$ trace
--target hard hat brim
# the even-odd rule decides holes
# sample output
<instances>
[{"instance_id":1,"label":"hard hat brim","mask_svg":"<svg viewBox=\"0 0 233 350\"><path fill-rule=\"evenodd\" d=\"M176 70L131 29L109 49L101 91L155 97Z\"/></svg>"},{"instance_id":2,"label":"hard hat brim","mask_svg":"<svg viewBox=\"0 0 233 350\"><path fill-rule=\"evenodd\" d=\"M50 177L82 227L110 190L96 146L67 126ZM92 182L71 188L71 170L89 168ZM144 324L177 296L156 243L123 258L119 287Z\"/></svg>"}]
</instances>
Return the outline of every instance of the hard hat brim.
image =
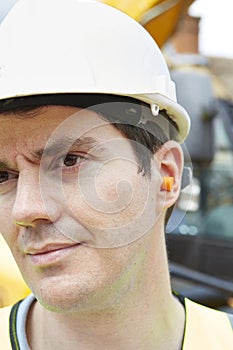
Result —
<instances>
[{"instance_id":1,"label":"hard hat brim","mask_svg":"<svg viewBox=\"0 0 233 350\"><path fill-rule=\"evenodd\" d=\"M125 102L124 98L130 98L126 101L132 103L136 101L140 101L145 103L150 106L155 105L159 106L159 110L165 110L167 114L171 119L172 121L176 123L178 129L177 142L182 143L188 135L190 128L190 119L185 109L178 103L159 93L137 94L122 94L96 93L81 93L71 92L67 93L61 92L46 93L29 94L13 96L6 98L0 99L0 113L9 110L9 104L11 105L11 109L28 106L47 105L71 105L82 108L86 108L95 105L108 102ZM78 100L76 96L82 96Z\"/></svg>"}]
</instances>

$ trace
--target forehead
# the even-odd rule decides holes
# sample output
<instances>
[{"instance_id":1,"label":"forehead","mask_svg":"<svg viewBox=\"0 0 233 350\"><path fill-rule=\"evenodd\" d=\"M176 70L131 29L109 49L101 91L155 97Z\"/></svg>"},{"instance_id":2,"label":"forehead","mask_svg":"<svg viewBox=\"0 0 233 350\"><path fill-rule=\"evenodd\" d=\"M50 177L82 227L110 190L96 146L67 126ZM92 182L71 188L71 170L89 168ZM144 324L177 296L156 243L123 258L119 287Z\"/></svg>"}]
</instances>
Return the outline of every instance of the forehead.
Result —
<instances>
[{"instance_id":1,"label":"forehead","mask_svg":"<svg viewBox=\"0 0 233 350\"><path fill-rule=\"evenodd\" d=\"M78 137L84 134L93 134L98 135L100 140L102 137L115 136L119 134L113 126L102 118L96 112L80 108L65 106L47 106L31 112L17 114L13 113L5 114L0 115L0 136L1 134L0 142L7 139L10 141L18 140L16 141L22 141L29 138L39 139L46 138L55 132L61 137L67 134L74 135Z\"/></svg>"},{"instance_id":2,"label":"forehead","mask_svg":"<svg viewBox=\"0 0 233 350\"><path fill-rule=\"evenodd\" d=\"M71 146L73 141L81 139L93 139L100 144L106 141L124 138L120 132L110 123L101 118L96 112L80 108L65 106L46 106L32 112L18 115L13 113L5 115L0 115L0 159L7 159L16 157L19 152L27 155L27 152L34 153L39 153L50 143L60 144L64 139L68 140L68 147Z\"/></svg>"}]
</instances>

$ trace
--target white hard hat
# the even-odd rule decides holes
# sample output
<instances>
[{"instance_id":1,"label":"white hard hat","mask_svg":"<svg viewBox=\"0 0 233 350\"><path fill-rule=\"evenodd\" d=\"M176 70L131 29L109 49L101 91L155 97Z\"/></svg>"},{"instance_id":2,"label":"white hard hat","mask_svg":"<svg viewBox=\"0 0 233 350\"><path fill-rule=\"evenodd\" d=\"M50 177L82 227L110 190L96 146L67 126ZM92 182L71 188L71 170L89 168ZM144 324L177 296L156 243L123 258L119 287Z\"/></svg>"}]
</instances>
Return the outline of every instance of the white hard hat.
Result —
<instances>
[{"instance_id":1,"label":"white hard hat","mask_svg":"<svg viewBox=\"0 0 233 350\"><path fill-rule=\"evenodd\" d=\"M141 25L131 18L118 10L97 1L85 0L19 0L0 26L0 100L18 97L50 94L79 93L108 94L126 96L145 102L151 106L152 112L156 116L156 109L166 110L168 115L176 122L179 130L179 141L183 141L189 132L190 122L187 112L176 102L175 85L171 80L166 63L158 47L153 39Z\"/></svg>"}]
</instances>

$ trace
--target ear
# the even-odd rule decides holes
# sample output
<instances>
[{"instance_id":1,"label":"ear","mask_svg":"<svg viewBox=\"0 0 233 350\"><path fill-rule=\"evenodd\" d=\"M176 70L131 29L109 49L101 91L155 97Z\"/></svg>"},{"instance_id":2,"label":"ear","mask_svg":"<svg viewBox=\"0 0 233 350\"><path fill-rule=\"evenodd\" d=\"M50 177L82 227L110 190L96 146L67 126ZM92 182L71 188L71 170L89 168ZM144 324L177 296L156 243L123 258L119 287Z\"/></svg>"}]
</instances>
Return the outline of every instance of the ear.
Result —
<instances>
[{"instance_id":1,"label":"ear","mask_svg":"<svg viewBox=\"0 0 233 350\"><path fill-rule=\"evenodd\" d=\"M160 191L165 193L164 208L168 208L172 206L176 201L180 193L181 182L183 169L183 152L180 146L177 142L173 141L168 141L156 152L155 156L158 168L157 168L160 173L161 177Z\"/></svg>"}]
</instances>

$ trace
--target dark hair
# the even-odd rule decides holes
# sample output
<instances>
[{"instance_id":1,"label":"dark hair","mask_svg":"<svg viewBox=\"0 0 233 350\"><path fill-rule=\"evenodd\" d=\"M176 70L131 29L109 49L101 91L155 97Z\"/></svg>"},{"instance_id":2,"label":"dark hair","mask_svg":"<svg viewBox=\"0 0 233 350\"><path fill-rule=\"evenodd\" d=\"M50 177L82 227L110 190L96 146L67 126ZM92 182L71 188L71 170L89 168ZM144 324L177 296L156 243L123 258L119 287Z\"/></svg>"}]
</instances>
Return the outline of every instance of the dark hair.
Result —
<instances>
[{"instance_id":1,"label":"dark hair","mask_svg":"<svg viewBox=\"0 0 233 350\"><path fill-rule=\"evenodd\" d=\"M154 117L156 123L150 120L140 124L140 119L144 112L151 115L150 106L137 100L123 96L96 94L56 94L52 95L40 95L18 98L7 99L0 101L0 114L6 115L10 113L14 113L18 116L35 116L41 108L50 105L64 105L90 109L96 111L105 119L113 124L128 140L132 141L131 144L137 158L139 166L138 173L142 173L143 176L151 177L151 160L156 151L160 149L164 143L171 139L177 139L178 129L176 124L167 114L165 110L160 111L158 116ZM173 208L169 208L166 215L165 224L166 224L171 214ZM161 124L166 126L166 130L162 129Z\"/></svg>"}]
</instances>

